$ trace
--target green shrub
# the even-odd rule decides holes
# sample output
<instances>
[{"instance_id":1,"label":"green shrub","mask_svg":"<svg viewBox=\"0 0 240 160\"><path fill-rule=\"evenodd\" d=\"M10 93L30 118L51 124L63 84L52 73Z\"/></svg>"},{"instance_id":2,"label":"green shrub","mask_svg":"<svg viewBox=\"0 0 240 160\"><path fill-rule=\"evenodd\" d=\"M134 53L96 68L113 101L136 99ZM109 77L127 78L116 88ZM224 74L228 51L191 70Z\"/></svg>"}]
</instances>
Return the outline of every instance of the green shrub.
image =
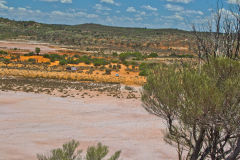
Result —
<instances>
[{"instance_id":1,"label":"green shrub","mask_svg":"<svg viewBox=\"0 0 240 160\"><path fill-rule=\"evenodd\" d=\"M144 58L143 57L141 53L139 52L123 52L125 53L121 53L119 56L119 58L121 61L125 61L127 58L134 57L135 57L136 60L140 60Z\"/></svg>"},{"instance_id":2,"label":"green shrub","mask_svg":"<svg viewBox=\"0 0 240 160\"><path fill-rule=\"evenodd\" d=\"M104 59L101 59L95 58L93 59L92 60L92 61L94 65L95 66L97 66L106 65L110 63Z\"/></svg>"},{"instance_id":3,"label":"green shrub","mask_svg":"<svg viewBox=\"0 0 240 160\"><path fill-rule=\"evenodd\" d=\"M7 55L8 53L6 51L0 50L0 55Z\"/></svg>"},{"instance_id":4,"label":"green shrub","mask_svg":"<svg viewBox=\"0 0 240 160\"><path fill-rule=\"evenodd\" d=\"M38 56L40 52L41 51L39 47L37 47L35 48L35 52Z\"/></svg>"},{"instance_id":5,"label":"green shrub","mask_svg":"<svg viewBox=\"0 0 240 160\"><path fill-rule=\"evenodd\" d=\"M10 59L4 58L2 59L4 64L6 64L6 65L10 63Z\"/></svg>"},{"instance_id":6,"label":"green shrub","mask_svg":"<svg viewBox=\"0 0 240 160\"><path fill-rule=\"evenodd\" d=\"M29 57L28 62L32 63L36 63L36 59L32 58L30 58Z\"/></svg>"},{"instance_id":7,"label":"green shrub","mask_svg":"<svg viewBox=\"0 0 240 160\"><path fill-rule=\"evenodd\" d=\"M26 56L33 56L34 54L34 52L30 52L26 54L23 55Z\"/></svg>"},{"instance_id":8,"label":"green shrub","mask_svg":"<svg viewBox=\"0 0 240 160\"><path fill-rule=\"evenodd\" d=\"M170 56L169 54L169 57L176 58L194 58L194 56L189 54L179 55L178 55L174 53L173 52Z\"/></svg>"},{"instance_id":9,"label":"green shrub","mask_svg":"<svg viewBox=\"0 0 240 160\"><path fill-rule=\"evenodd\" d=\"M158 57L158 54L156 53L152 53L147 56L150 58L154 58Z\"/></svg>"},{"instance_id":10,"label":"green shrub","mask_svg":"<svg viewBox=\"0 0 240 160\"><path fill-rule=\"evenodd\" d=\"M113 63L117 63L120 62L116 59L113 59L112 62Z\"/></svg>"},{"instance_id":11,"label":"green shrub","mask_svg":"<svg viewBox=\"0 0 240 160\"><path fill-rule=\"evenodd\" d=\"M117 52L113 52L112 55L113 57L117 57L118 56Z\"/></svg>"},{"instance_id":12,"label":"green shrub","mask_svg":"<svg viewBox=\"0 0 240 160\"><path fill-rule=\"evenodd\" d=\"M37 154L37 159L40 160L84 160L102 160L106 157L109 152L109 150L108 146L103 145L100 143L97 144L97 146L92 146L88 147L87 151L86 156L82 156L82 150L77 150L77 149L79 146L79 142L74 140L71 141L65 144L63 144L62 148L53 149L51 152L52 153L48 156ZM122 151L117 151L109 158L106 160L118 160L120 156L121 152Z\"/></svg>"},{"instance_id":13,"label":"green shrub","mask_svg":"<svg viewBox=\"0 0 240 160\"><path fill-rule=\"evenodd\" d=\"M80 56L76 54L72 57L76 58L80 58Z\"/></svg>"},{"instance_id":14,"label":"green shrub","mask_svg":"<svg viewBox=\"0 0 240 160\"><path fill-rule=\"evenodd\" d=\"M66 60L64 59L60 60L59 63L60 65L64 65L68 64Z\"/></svg>"},{"instance_id":15,"label":"green shrub","mask_svg":"<svg viewBox=\"0 0 240 160\"><path fill-rule=\"evenodd\" d=\"M65 58L64 54L63 56L56 54L44 54L43 57L46 58L50 59L51 62L58 61L63 60L61 59L65 59Z\"/></svg>"},{"instance_id":16,"label":"green shrub","mask_svg":"<svg viewBox=\"0 0 240 160\"><path fill-rule=\"evenodd\" d=\"M121 69L121 65L119 64L117 64L117 68L120 69Z\"/></svg>"},{"instance_id":17,"label":"green shrub","mask_svg":"<svg viewBox=\"0 0 240 160\"><path fill-rule=\"evenodd\" d=\"M110 69L105 69L105 74L107 75L111 75L111 71L113 70Z\"/></svg>"}]
</instances>

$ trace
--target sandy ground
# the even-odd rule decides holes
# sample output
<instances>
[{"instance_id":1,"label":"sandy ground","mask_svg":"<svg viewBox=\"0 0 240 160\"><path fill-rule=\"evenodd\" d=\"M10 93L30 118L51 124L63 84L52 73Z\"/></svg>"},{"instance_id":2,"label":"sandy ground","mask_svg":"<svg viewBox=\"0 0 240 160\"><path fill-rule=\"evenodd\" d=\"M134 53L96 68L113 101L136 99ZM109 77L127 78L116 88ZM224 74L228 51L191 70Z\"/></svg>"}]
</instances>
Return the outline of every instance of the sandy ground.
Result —
<instances>
[{"instance_id":1,"label":"sandy ground","mask_svg":"<svg viewBox=\"0 0 240 160\"><path fill-rule=\"evenodd\" d=\"M0 160L29 160L36 159L36 153L42 153L47 154L49 150L60 146L64 143L72 139L80 141L80 148L86 151L88 145L95 145L98 141L109 146L111 151L122 150L121 160L164 160L177 159L176 149L163 142L163 137L164 125L160 119L154 116L149 114L142 108L140 99L119 99L112 97L97 97L90 99L62 98L46 95L18 92L0 92Z\"/></svg>"},{"instance_id":2,"label":"sandy ground","mask_svg":"<svg viewBox=\"0 0 240 160\"><path fill-rule=\"evenodd\" d=\"M24 42L16 41L0 41L0 48L11 49L17 48L18 49L24 50L35 51L35 48L38 47L41 49L41 53L47 53L56 51L61 48L59 48L53 47L46 43L41 43L29 41Z\"/></svg>"}]
</instances>

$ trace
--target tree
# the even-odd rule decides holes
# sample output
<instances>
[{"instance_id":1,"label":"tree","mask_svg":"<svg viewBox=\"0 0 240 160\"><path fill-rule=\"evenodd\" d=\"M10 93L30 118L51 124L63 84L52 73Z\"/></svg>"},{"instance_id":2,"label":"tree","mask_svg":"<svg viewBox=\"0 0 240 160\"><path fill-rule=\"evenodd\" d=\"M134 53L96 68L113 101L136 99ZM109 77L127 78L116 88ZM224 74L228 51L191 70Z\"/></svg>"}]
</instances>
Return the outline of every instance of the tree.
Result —
<instances>
[{"instance_id":1,"label":"tree","mask_svg":"<svg viewBox=\"0 0 240 160\"><path fill-rule=\"evenodd\" d=\"M41 50L40 49L40 48L37 47L36 46L35 51L38 56Z\"/></svg>"},{"instance_id":2,"label":"tree","mask_svg":"<svg viewBox=\"0 0 240 160\"><path fill-rule=\"evenodd\" d=\"M82 150L77 150L79 143L78 141L73 140L69 142L64 144L63 144L62 148L60 148L52 150L50 156L48 156L37 154L37 159L40 160L84 160L102 160L106 157L109 152L109 150L107 146L103 145L100 143L97 144L97 146L92 146L87 149L87 152L85 157L83 156L81 156ZM117 151L109 158L106 160L118 160L120 156L121 152L122 151Z\"/></svg>"},{"instance_id":3,"label":"tree","mask_svg":"<svg viewBox=\"0 0 240 160\"><path fill-rule=\"evenodd\" d=\"M240 44L240 1L238 0L237 0L235 5L234 3L228 10L223 8L223 5L219 2L222 2L218 0L217 3L216 11L212 13L212 17L207 21L207 23L197 26L194 24L192 25L194 36L195 34L195 40L199 58L203 60L207 60L208 61L211 56L216 57L221 56L225 56L230 58L235 59L239 58Z\"/></svg>"},{"instance_id":4,"label":"tree","mask_svg":"<svg viewBox=\"0 0 240 160\"><path fill-rule=\"evenodd\" d=\"M240 62L226 58L210 58L208 63L203 64L201 71L197 66L186 65L185 67L177 65L171 65L167 66L161 65L155 66L153 70L149 71L146 84L144 85L142 95L142 100L144 104L144 108L150 113L162 118L166 121L168 133L165 138L167 142L177 147L178 151L179 159L183 159L184 155L186 159L195 160L202 160L206 159L219 160L219 159L234 160L240 158L240 71Z\"/></svg>"}]
</instances>

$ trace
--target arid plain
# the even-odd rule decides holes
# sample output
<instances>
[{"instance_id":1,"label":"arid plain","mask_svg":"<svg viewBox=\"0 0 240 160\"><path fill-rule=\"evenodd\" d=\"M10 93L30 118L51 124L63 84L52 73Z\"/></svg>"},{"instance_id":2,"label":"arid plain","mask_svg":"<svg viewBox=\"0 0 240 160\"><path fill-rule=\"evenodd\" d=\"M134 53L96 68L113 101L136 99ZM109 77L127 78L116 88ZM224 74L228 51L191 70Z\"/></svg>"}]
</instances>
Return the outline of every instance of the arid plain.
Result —
<instances>
[{"instance_id":1,"label":"arid plain","mask_svg":"<svg viewBox=\"0 0 240 160\"><path fill-rule=\"evenodd\" d=\"M80 146L85 152L88 146L101 142L109 146L111 151L122 150L121 159L128 160L150 159L153 160L176 159L177 157L175 149L163 141L164 133L164 125L160 119L147 113L143 108L140 99L127 99L105 96L105 95L93 98L87 97L83 99L79 98L62 98L54 96L39 94L19 92L14 92L0 92L0 150L1 160L25 160L36 159L36 153L43 153L48 154L49 150L60 146L64 143L72 139L80 141Z\"/></svg>"}]
</instances>

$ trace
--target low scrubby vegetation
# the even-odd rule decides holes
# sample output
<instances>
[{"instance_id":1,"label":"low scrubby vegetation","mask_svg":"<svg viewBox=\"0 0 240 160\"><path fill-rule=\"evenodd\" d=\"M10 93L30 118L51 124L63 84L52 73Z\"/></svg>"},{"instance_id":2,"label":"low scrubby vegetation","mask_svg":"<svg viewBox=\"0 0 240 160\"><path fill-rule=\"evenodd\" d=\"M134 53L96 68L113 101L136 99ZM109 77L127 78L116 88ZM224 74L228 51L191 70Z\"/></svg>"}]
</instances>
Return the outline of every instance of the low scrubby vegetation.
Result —
<instances>
[{"instance_id":1,"label":"low scrubby vegetation","mask_svg":"<svg viewBox=\"0 0 240 160\"><path fill-rule=\"evenodd\" d=\"M40 160L118 160L120 156L121 152L122 151L118 151L113 154L110 158L106 158L107 155L108 157L109 150L108 146L103 145L100 143L99 142L96 146L92 146L88 147L87 152L85 156L82 155L82 150L78 150L77 148L79 147L79 142L74 140L70 141L70 142L63 144L62 148L53 149L51 152L52 153L48 156L39 154L37 154L37 159Z\"/></svg>"}]
</instances>

